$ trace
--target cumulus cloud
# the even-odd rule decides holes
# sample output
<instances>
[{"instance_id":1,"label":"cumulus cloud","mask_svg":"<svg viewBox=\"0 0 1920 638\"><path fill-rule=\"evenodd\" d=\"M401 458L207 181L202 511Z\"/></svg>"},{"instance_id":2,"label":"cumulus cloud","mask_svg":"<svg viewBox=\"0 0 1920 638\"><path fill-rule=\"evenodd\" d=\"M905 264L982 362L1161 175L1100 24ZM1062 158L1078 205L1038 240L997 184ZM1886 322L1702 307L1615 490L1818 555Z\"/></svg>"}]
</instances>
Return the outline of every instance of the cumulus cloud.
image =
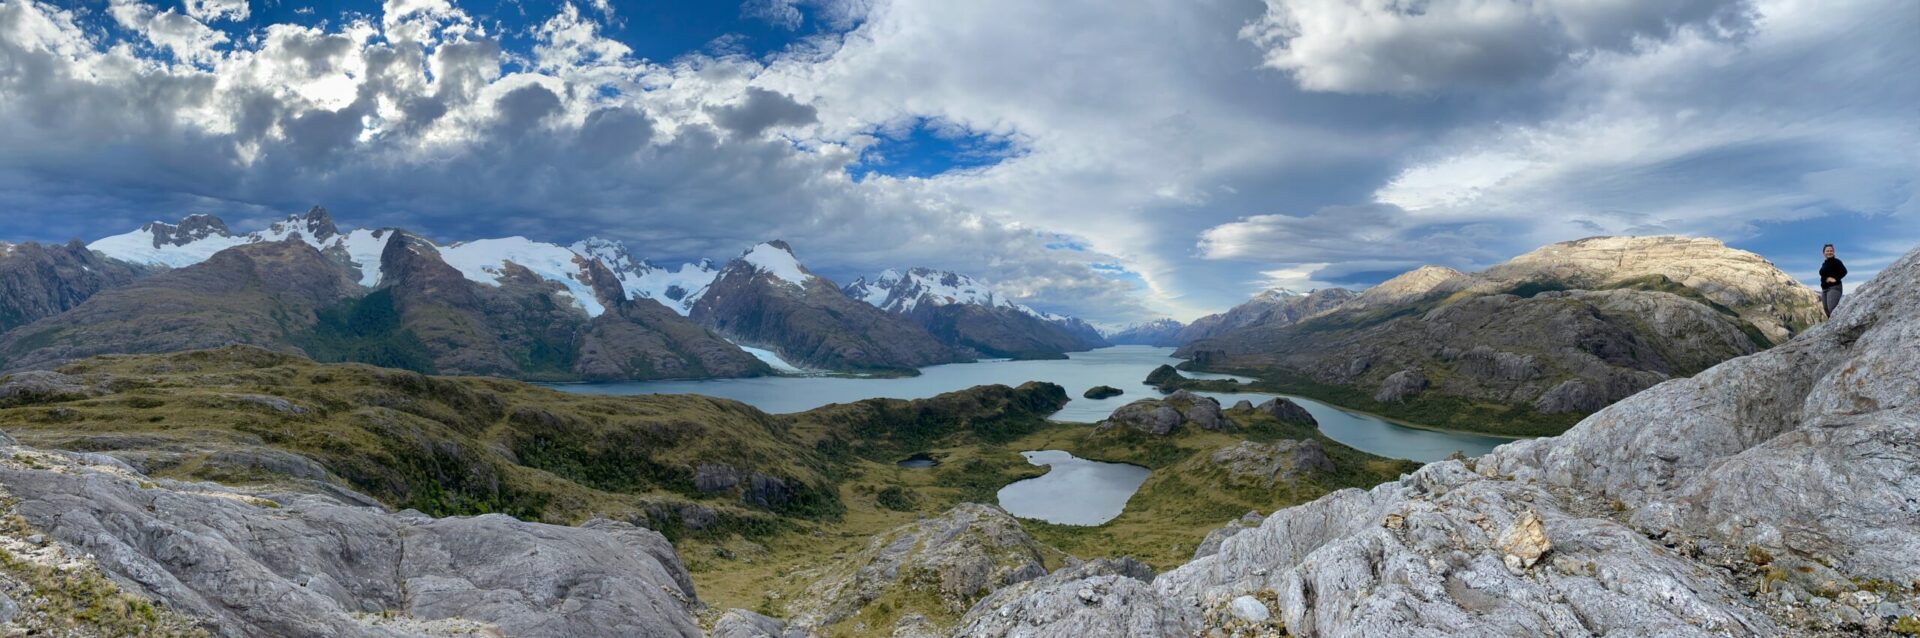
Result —
<instances>
[{"instance_id":1,"label":"cumulus cloud","mask_svg":"<svg viewBox=\"0 0 1920 638\"><path fill-rule=\"evenodd\" d=\"M1349 92L1412 92L1502 86L1543 76L1559 67L1603 51L1629 51L1663 42L1684 29L1726 39L1742 36L1754 27L1747 0L1628 0L1605 2L1568 0L1267 0L1267 12L1241 29L1241 36L1265 49L1265 65L1292 73L1303 87L1313 90Z\"/></svg>"},{"instance_id":2,"label":"cumulus cloud","mask_svg":"<svg viewBox=\"0 0 1920 638\"><path fill-rule=\"evenodd\" d=\"M242 21L247 20L250 14L250 8L248 0L186 0L185 7L187 15L204 22L223 20Z\"/></svg>"},{"instance_id":3,"label":"cumulus cloud","mask_svg":"<svg viewBox=\"0 0 1920 638\"><path fill-rule=\"evenodd\" d=\"M1573 3L1434 0L1420 16L1395 3L1301 1L1276 8L1222 0L1138 0L1123 12L1090 3L910 0L787 3L812 27L788 48L755 57L718 47L651 62L609 35L607 11L564 4L519 23L477 19L449 0L388 0L377 14L331 16L314 26L271 24L230 39L232 13L190 4L186 13L120 0L105 15L132 35L102 34L89 14L25 0L0 2L0 201L7 239L89 237L188 212L217 212L242 227L324 203L346 224L410 226L443 240L518 234L560 242L595 234L624 239L655 260L732 256L751 241L786 238L813 269L841 281L889 267L921 265L973 273L1042 308L1115 321L1214 312L1267 285L1366 284L1422 262L1477 267L1547 242L1606 232L1694 232L1764 238L1789 221L1919 216L1916 102L1920 17L1896 0L1841 6L1798 0ZM950 138L1003 140L1019 150L981 166L916 177L867 172L861 158L884 136L932 123ZM1500 88L1472 93L1443 89L1456 85Z\"/></svg>"}]
</instances>

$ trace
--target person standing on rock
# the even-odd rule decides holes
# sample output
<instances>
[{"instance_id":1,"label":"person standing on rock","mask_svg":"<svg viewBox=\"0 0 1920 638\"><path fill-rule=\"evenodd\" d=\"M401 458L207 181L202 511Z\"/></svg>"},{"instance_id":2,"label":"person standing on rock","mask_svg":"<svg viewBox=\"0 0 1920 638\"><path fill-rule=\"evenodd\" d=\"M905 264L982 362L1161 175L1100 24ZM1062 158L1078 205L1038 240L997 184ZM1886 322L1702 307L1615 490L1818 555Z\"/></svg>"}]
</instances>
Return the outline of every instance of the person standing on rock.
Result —
<instances>
[{"instance_id":1,"label":"person standing on rock","mask_svg":"<svg viewBox=\"0 0 1920 638\"><path fill-rule=\"evenodd\" d=\"M1842 261L1836 258L1834 244L1824 244L1823 253L1825 260L1819 271L1819 275L1821 279L1821 297L1826 314L1830 317L1841 301L1843 290L1842 281L1847 274L1847 270Z\"/></svg>"}]
</instances>

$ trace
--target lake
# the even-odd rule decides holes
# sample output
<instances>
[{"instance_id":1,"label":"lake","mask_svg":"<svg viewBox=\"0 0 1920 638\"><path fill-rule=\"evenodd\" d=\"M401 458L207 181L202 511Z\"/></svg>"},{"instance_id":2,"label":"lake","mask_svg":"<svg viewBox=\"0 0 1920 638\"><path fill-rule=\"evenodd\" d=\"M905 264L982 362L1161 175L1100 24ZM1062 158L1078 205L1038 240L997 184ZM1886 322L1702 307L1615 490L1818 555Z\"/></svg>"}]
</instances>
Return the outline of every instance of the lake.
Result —
<instances>
[{"instance_id":1,"label":"lake","mask_svg":"<svg viewBox=\"0 0 1920 638\"><path fill-rule=\"evenodd\" d=\"M1028 381L1048 381L1065 387L1072 400L1052 420L1095 423L1119 407L1138 399L1160 397L1160 393L1142 381L1158 365L1179 363L1169 347L1117 346L1072 354L1065 360L1021 361L999 360L925 367L917 377L877 378L830 376L785 376L731 379L660 381L549 385L568 392L619 395L663 393L700 394L742 401L772 413L798 412L826 405L879 397L915 399L986 384L1018 385ZM1288 396L1315 417L1323 433L1339 442L1378 455L1425 462L1439 460L1456 451L1475 457L1511 439L1480 435L1413 428L1304 398ZM1224 408L1243 398L1258 403L1276 395L1259 393L1201 393L1220 400ZM1124 390L1121 396L1097 400L1080 397L1088 388L1105 384ZM1190 378L1219 379L1233 376L1183 371Z\"/></svg>"},{"instance_id":2,"label":"lake","mask_svg":"<svg viewBox=\"0 0 1920 638\"><path fill-rule=\"evenodd\" d=\"M1025 451L1022 455L1033 465L1051 466L1046 475L1014 482L999 490L997 496L1000 506L1014 516L1070 525L1100 525L1120 515L1129 499L1148 477L1150 472L1147 468L1129 464L1092 461L1076 457L1063 450Z\"/></svg>"}]
</instances>

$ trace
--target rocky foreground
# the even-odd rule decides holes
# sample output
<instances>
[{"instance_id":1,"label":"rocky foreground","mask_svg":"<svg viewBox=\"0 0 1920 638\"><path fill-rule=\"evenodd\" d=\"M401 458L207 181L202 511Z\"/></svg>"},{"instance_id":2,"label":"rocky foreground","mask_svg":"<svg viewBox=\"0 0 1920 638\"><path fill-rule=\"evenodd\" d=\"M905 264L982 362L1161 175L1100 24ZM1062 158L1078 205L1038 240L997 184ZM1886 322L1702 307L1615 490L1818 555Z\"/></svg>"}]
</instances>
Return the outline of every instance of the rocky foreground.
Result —
<instances>
[{"instance_id":1,"label":"rocky foreground","mask_svg":"<svg viewBox=\"0 0 1920 638\"><path fill-rule=\"evenodd\" d=\"M1598 412L1562 436L1507 445L1480 459L1439 462L1369 491L1347 490L1277 513L1221 542L1217 551L1148 581L1119 575L1055 580L1016 597L994 596L969 611L955 636L1218 635L1379 636L1734 636L1912 634L1920 624L1920 376L1920 250L1903 257L1850 299L1831 321L1768 351L1727 362L1688 379L1668 381Z\"/></svg>"}]
</instances>

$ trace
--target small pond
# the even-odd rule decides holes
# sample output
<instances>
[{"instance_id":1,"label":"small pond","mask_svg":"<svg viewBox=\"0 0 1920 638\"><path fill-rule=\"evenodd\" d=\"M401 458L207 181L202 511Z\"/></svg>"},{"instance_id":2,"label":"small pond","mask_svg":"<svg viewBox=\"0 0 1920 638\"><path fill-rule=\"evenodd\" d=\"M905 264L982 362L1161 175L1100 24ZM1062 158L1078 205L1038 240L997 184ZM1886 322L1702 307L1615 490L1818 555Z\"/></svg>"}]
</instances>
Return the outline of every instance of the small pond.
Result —
<instances>
[{"instance_id":1,"label":"small pond","mask_svg":"<svg viewBox=\"0 0 1920 638\"><path fill-rule=\"evenodd\" d=\"M1012 483L998 491L999 506L1015 516L1061 524L1090 526L1103 524L1121 514L1127 502L1151 473L1147 468L1129 464L1092 461L1076 457L1065 451L1045 450L1021 452L1030 464L1051 467L1045 475Z\"/></svg>"},{"instance_id":2,"label":"small pond","mask_svg":"<svg viewBox=\"0 0 1920 638\"><path fill-rule=\"evenodd\" d=\"M938 460L927 453L917 453L905 459L898 461L897 465L902 468L915 469L924 469L931 468L938 465Z\"/></svg>"}]
</instances>

